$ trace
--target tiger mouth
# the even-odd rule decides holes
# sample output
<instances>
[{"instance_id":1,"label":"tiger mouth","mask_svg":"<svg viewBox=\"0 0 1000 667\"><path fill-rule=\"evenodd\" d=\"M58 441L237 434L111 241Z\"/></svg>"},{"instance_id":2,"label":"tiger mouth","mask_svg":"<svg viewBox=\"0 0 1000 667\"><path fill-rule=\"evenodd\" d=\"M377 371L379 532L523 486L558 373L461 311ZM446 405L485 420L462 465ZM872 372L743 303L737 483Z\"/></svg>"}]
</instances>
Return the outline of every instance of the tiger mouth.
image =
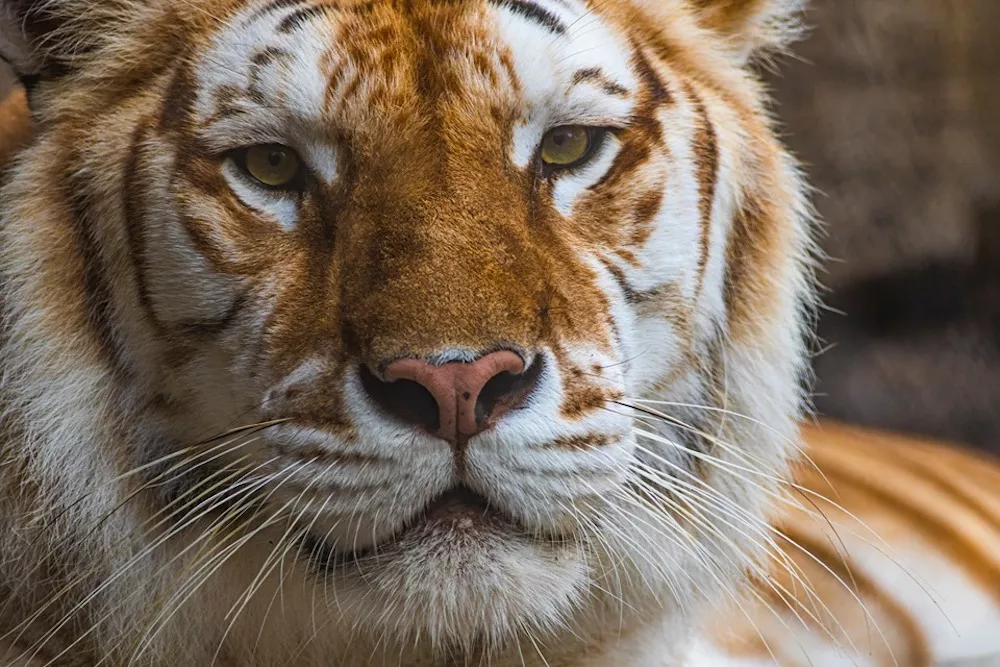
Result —
<instances>
[{"instance_id":1,"label":"tiger mouth","mask_svg":"<svg viewBox=\"0 0 1000 667\"><path fill-rule=\"evenodd\" d=\"M377 556L415 532L450 528L472 532L479 528L518 528L518 521L501 511L485 497L463 484L458 484L435 498L391 536L379 542L357 549L340 549L312 533L305 535L305 553L309 554L314 564L324 571L342 570L346 567L357 566L367 559Z\"/></svg>"}]
</instances>

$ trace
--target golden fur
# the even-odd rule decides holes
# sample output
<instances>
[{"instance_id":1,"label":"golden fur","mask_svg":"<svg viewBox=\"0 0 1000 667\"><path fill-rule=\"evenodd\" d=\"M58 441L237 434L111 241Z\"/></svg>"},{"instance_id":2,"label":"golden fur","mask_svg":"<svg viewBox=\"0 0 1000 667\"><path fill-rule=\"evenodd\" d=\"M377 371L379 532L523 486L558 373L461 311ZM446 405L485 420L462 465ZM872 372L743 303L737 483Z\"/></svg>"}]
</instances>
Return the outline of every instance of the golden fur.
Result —
<instances>
[{"instance_id":1,"label":"golden fur","mask_svg":"<svg viewBox=\"0 0 1000 667\"><path fill-rule=\"evenodd\" d=\"M941 443L832 423L804 428L807 443L777 521L768 576L759 577L730 610L711 620L710 635L728 657L743 659L754 665L778 664L783 667L862 664L876 666L991 665L1000 662L1000 645L993 630L1000 602L1000 463L993 457Z\"/></svg>"},{"instance_id":2,"label":"golden fur","mask_svg":"<svg viewBox=\"0 0 1000 667\"><path fill-rule=\"evenodd\" d=\"M762 560L787 564L769 520L796 454L813 303L810 216L803 181L772 127L765 93L749 62L794 37L797 3L786 0L217 0L2 0L0 27L19 73L40 79L30 101L37 135L29 139L23 101L13 100L2 111L18 124L1 145L8 172L0 197L3 441L0 474L0 624L9 659L45 664L240 665L685 665L720 649L755 660L757 643L694 638L702 619L753 581L771 581ZM472 403L472 432L441 435L436 394L389 376L398 363L456 374L499 351L527 369L494 376ZM538 147L553 129L584 128L593 148L569 169L544 162ZM305 168L277 187L255 178L244 162L250 150L295 156ZM888 601L873 612L891 624L901 617ZM815 435L813 454L841 456ZM862 592L875 591L880 572L866 574ZM836 589L813 572L815 590Z\"/></svg>"}]
</instances>

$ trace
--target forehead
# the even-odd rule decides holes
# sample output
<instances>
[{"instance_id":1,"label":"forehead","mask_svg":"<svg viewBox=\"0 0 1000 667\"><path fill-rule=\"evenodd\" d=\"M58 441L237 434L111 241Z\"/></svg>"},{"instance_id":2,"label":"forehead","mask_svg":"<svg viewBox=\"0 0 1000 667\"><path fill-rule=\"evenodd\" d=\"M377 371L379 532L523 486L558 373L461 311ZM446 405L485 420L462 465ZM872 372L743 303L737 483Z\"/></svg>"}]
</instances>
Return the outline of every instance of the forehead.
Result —
<instances>
[{"instance_id":1,"label":"forehead","mask_svg":"<svg viewBox=\"0 0 1000 667\"><path fill-rule=\"evenodd\" d=\"M243 4L212 33L196 69L199 94L197 109L203 119L217 114L221 98L232 106L267 110L288 116L283 121L337 123L350 127L387 121L397 125L421 110L475 117L488 107L491 116L514 115L523 123L599 122L629 114L634 83L629 42L600 12L577 0L268 0Z\"/></svg>"}]
</instances>

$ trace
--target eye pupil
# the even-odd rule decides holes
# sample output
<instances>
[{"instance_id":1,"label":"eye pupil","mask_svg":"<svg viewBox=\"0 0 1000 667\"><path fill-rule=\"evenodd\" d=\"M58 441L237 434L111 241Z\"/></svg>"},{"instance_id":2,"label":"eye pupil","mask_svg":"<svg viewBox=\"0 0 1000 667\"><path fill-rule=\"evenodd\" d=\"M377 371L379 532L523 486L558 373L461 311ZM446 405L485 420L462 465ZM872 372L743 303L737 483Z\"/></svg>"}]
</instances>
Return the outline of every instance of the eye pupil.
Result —
<instances>
[{"instance_id":1,"label":"eye pupil","mask_svg":"<svg viewBox=\"0 0 1000 667\"><path fill-rule=\"evenodd\" d=\"M242 166L247 173L262 184L276 188L285 188L294 183L300 172L300 161L297 155L292 149L278 145L256 145L248 148L242 156Z\"/></svg>"},{"instance_id":2,"label":"eye pupil","mask_svg":"<svg viewBox=\"0 0 1000 667\"><path fill-rule=\"evenodd\" d=\"M590 156L595 143L595 137L600 137L599 133L591 128L580 126L564 126L555 128L547 133L543 139L541 147L540 156L542 163L554 168L566 168L578 165Z\"/></svg>"}]
</instances>

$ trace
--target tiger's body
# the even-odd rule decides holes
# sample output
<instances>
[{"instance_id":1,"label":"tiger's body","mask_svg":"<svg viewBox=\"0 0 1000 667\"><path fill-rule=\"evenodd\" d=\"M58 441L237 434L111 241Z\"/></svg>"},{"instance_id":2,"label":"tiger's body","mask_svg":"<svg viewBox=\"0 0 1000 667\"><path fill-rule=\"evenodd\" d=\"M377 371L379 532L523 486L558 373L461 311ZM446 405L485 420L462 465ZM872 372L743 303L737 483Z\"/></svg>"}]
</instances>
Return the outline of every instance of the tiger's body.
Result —
<instances>
[{"instance_id":1,"label":"tiger's body","mask_svg":"<svg viewBox=\"0 0 1000 667\"><path fill-rule=\"evenodd\" d=\"M776 524L778 530L768 578L760 578L728 611L713 618L695 664L741 667L788 666L936 666L971 667L1000 664L1000 505L1000 467L994 459L949 445L831 424L805 428L805 457L794 470L790 501Z\"/></svg>"},{"instance_id":2,"label":"tiger's body","mask_svg":"<svg viewBox=\"0 0 1000 667\"><path fill-rule=\"evenodd\" d=\"M889 604L879 569L858 589L887 643L858 643L851 594L823 579L843 566L820 554L829 571L789 549L769 523L796 456L813 293L809 211L796 165L777 140L748 58L791 37L797 3L778 0L337 0L2 0L0 8L8 61L40 82L29 96L38 136L12 131L0 204L3 406L0 481L0 629L8 663L31 665L564 665L684 666L794 661L796 641L869 650L885 665L883 649L919 665L993 650L959 617L966 653L937 640L935 619L906 620L913 596ZM978 580L957 568L946 606L996 614L987 571ZM855 462L860 434L812 437L809 452L834 473ZM750 591L749 618L710 623L740 591ZM918 535L916 527L874 502L858 513ZM807 512L779 524L800 543L810 537ZM805 621L795 633L768 619L797 615ZM786 614L772 603L791 594L805 597ZM806 470L800 479L824 497L830 494ZM803 578L817 590L830 612L803 591ZM23 122L23 105L4 109ZM847 538L850 560L862 551Z\"/></svg>"}]
</instances>

